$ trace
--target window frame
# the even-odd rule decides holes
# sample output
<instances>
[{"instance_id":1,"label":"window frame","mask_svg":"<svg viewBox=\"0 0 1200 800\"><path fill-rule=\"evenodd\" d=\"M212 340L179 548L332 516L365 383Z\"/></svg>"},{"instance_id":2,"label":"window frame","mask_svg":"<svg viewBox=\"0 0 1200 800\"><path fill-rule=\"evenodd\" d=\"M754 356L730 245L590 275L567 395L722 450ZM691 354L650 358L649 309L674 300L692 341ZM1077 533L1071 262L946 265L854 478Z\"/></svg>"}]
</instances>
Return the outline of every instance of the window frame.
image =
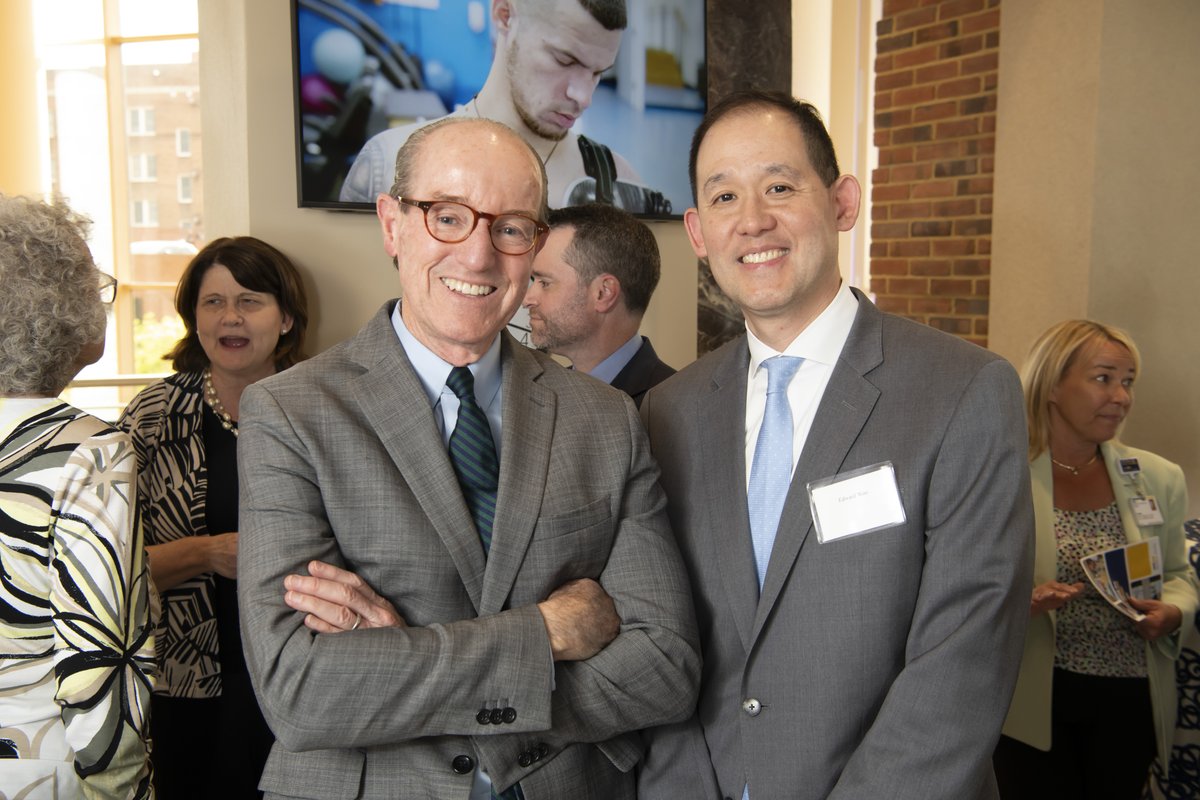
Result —
<instances>
[{"instance_id":1,"label":"window frame","mask_svg":"<svg viewBox=\"0 0 1200 800\"><path fill-rule=\"evenodd\" d=\"M147 138L157 135L155 108L148 106L126 106L126 135L135 138ZM139 120L138 124L134 124L133 119Z\"/></svg>"},{"instance_id":2,"label":"window frame","mask_svg":"<svg viewBox=\"0 0 1200 800\"><path fill-rule=\"evenodd\" d=\"M180 204L192 204L194 201L194 193L195 173L186 172L177 175L177 199ZM186 183L186 193L185 190L185 181Z\"/></svg>"},{"instance_id":3,"label":"window frame","mask_svg":"<svg viewBox=\"0 0 1200 800\"><path fill-rule=\"evenodd\" d=\"M51 34L46 41L51 46L101 46L104 61L97 59L95 68L103 80L107 114L96 123L107 127L107 169L110 194L103 235L94 230L90 245L104 250L96 256L118 280L117 296L110 313L109 347L115 358L100 371L73 380L67 390L115 389L121 406L140 388L164 376L160 373L135 374L138 353L134 328L145 292L173 292L177 278L167 282L148 277L139 280L132 243L144 237L138 230L158 226L163 218L168 228L174 228L175 202L182 204L179 237L192 239L186 219L200 220L200 161L194 161L184 170L157 157L198 158L196 136L200 131L202 121L189 119L180 124L167 108L139 103L137 80L130 80L129 68L142 62L124 46L176 42L198 54L200 50L199 24L176 25L164 33L139 32L129 36L121 35L121 0L101 0L103 29L79 38L65 38ZM179 198L180 182L169 177L185 172L191 177L191 196L186 204ZM43 112L51 116L57 112L42 99ZM50 141L53 134L44 129L43 140ZM146 174L153 162L152 176Z\"/></svg>"}]
</instances>

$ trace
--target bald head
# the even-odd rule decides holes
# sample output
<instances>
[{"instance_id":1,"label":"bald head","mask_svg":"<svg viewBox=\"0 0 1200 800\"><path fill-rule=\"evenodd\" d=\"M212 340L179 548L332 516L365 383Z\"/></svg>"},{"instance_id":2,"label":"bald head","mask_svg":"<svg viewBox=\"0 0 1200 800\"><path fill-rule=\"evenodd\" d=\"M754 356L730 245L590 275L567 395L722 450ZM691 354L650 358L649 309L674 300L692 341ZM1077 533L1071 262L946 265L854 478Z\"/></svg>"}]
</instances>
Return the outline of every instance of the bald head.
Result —
<instances>
[{"instance_id":1,"label":"bald head","mask_svg":"<svg viewBox=\"0 0 1200 800\"><path fill-rule=\"evenodd\" d=\"M411 196L414 178L419 164L424 163L427 150L438 146L438 142L448 131L456 140L462 136L473 139L511 142L526 154L539 183L541 200L537 212L538 219L546 219L548 215L548 181L543 163L531 146L519 135L505 124L488 119L478 119L448 116L438 119L414 132L397 153L394 180L390 193L392 197Z\"/></svg>"}]
</instances>

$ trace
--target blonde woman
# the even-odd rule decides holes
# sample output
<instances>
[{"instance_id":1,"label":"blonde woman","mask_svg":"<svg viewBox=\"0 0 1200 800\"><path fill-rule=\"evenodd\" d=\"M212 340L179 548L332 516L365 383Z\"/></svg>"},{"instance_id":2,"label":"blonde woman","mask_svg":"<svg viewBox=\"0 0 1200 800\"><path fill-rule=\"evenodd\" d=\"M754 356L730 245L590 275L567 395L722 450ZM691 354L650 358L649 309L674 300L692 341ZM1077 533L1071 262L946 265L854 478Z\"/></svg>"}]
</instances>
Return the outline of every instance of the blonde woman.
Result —
<instances>
[{"instance_id":1,"label":"blonde woman","mask_svg":"<svg viewBox=\"0 0 1200 800\"><path fill-rule=\"evenodd\" d=\"M1126 332L1097 322L1076 319L1053 326L1036 341L1022 372L1030 442L1029 452L1036 523L1035 577L1030 606L1031 616L1018 685L994 761L1001 793L1005 800L1139 798L1156 751L1166 759L1176 714L1175 659L1180 651L1180 628L1191 625L1197 606L1196 590L1189 578L1183 522L1187 509L1186 485L1180 467L1154 454L1127 446L1115 438L1133 403L1133 388L1140 371L1139 350ZM1164 584L1161 600L1130 600L1145 617L1136 623L1119 612L1088 584L1078 560L1085 555L1151 538L1158 537L1163 558Z\"/></svg>"}]
</instances>

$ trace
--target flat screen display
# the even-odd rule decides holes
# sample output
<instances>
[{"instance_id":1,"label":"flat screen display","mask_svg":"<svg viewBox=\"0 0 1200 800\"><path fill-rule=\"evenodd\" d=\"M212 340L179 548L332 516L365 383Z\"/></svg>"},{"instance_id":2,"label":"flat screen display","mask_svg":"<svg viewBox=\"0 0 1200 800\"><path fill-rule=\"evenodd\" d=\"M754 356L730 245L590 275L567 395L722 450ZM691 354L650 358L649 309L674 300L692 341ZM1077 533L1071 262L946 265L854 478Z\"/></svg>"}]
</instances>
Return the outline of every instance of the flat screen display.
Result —
<instances>
[{"instance_id":1,"label":"flat screen display","mask_svg":"<svg viewBox=\"0 0 1200 800\"><path fill-rule=\"evenodd\" d=\"M447 114L477 112L473 102L494 69L529 96L564 103L553 70L527 71L532 49L541 46L566 69L571 67L571 39L529 34L518 40L523 57L496 57L497 13L509 0L292 0L293 58L300 207L373 210L376 193L389 191L396 149L412 128ZM690 139L706 108L704 0L627 0L627 26L619 35L619 48L582 109L577 87L571 91L577 113L567 135L549 154L550 204L556 207L605 200L646 218L678 218L691 203L686 163ZM551 0L560 9L579 0ZM597 38L615 43L617 35ZM575 133L592 144L580 145ZM589 13L571 5L572 13ZM540 85L532 79L547 76Z\"/></svg>"}]
</instances>

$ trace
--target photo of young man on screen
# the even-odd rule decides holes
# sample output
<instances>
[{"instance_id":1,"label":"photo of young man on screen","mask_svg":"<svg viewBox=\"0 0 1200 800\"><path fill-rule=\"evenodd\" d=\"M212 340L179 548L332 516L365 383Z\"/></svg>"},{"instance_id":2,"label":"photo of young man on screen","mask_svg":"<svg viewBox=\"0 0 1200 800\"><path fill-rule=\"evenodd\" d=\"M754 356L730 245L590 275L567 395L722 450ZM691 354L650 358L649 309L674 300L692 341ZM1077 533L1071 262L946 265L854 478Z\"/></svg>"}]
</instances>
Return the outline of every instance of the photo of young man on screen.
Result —
<instances>
[{"instance_id":1,"label":"photo of young man on screen","mask_svg":"<svg viewBox=\"0 0 1200 800\"><path fill-rule=\"evenodd\" d=\"M398 10L389 18L360 11L357 18L367 30L375 26L391 39L403 72L405 59L411 64L401 82L390 77L386 63L380 73L389 79L387 91L371 88L370 114L348 115L348 126L364 132L365 144L341 159L353 160L343 179L331 176L328 198L313 195L306 184L302 189L303 200L336 200L343 203L374 204L377 195L391 191L396 153L413 131L444 115L489 118L505 123L528 141L547 167L551 207L603 202L643 215L667 216L686 206L687 197L673 197L678 191L644 178L645 165L663 160L655 150L671 141L685 142L700 115L700 92L682 75L703 73L703 17L679 10L695 1L678 0L679 9L661 11L653 29L674 42L686 42L686 61L649 44L643 32L636 34L642 48L622 54L622 38L634 37L624 0L471 0L459 16L472 18L467 24L473 33L461 48L476 47L485 36L492 56L483 83L472 83L468 68L442 69L447 57L408 55L414 46L398 46L401 24ZM636 134L639 141L666 140L634 145L640 150L628 159L622 155L630 141L612 145L613 132L638 127L640 119L629 122L626 117L646 117L654 113L670 117L671 129L655 128L659 135ZM662 82L646 71L662 60L664 54L672 100L663 103L645 93L658 90L653 84L637 98L629 98L629 87ZM350 3L339 0L299 0L300 8L337 22L329 7L348 14ZM448 37L433 33L432 23L402 23L422 37L418 46L432 51ZM587 130L600 129L604 142L580 133L580 118L599 96L609 103L588 116ZM617 92L609 81L597 91L602 76L622 75L629 64L635 77ZM301 77L301 111L313 105L306 99ZM329 160L336 163L339 155L327 146ZM343 134L341 144L348 146L353 136ZM615 69L619 59L631 59ZM449 3L439 13L450 13Z\"/></svg>"}]
</instances>

